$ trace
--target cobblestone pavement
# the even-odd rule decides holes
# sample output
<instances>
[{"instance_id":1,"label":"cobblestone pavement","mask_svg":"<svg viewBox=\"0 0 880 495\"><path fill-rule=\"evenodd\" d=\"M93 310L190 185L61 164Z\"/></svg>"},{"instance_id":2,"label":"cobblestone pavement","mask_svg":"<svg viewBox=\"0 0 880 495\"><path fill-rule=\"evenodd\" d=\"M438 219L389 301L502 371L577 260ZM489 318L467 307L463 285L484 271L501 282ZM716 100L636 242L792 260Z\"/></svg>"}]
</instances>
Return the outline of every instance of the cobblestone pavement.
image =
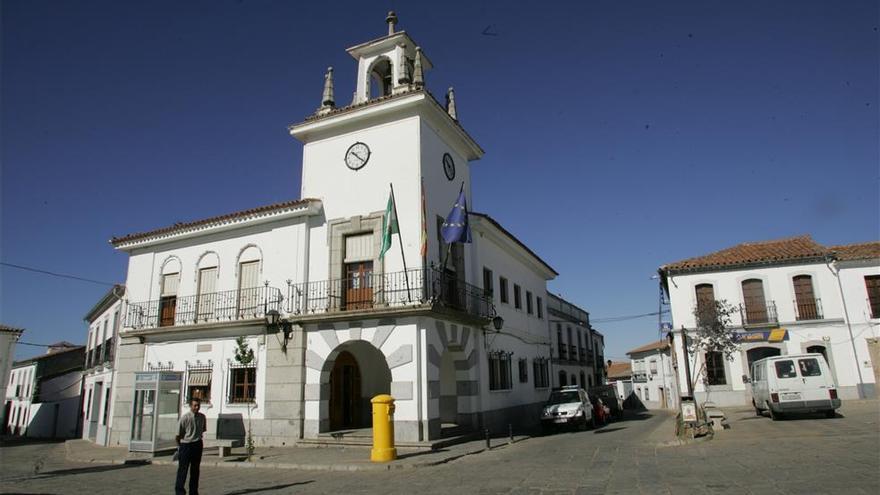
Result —
<instances>
[{"instance_id":1,"label":"cobblestone pavement","mask_svg":"<svg viewBox=\"0 0 880 495\"><path fill-rule=\"evenodd\" d=\"M880 481L880 431L877 401L846 403L839 419L803 418L774 422L743 409L727 411L732 429L718 433L713 441L673 447L659 447L655 444L671 437L669 415L649 413L593 431L565 433L527 440L504 449L473 455L436 467L384 472L311 472L265 469L203 468L201 493L229 495L299 493L541 493L723 493L727 494L800 493L879 493ZM174 466L134 466L78 464L65 461L63 444L37 444L9 445L0 448L0 493L108 494L147 494L172 493Z\"/></svg>"}]
</instances>

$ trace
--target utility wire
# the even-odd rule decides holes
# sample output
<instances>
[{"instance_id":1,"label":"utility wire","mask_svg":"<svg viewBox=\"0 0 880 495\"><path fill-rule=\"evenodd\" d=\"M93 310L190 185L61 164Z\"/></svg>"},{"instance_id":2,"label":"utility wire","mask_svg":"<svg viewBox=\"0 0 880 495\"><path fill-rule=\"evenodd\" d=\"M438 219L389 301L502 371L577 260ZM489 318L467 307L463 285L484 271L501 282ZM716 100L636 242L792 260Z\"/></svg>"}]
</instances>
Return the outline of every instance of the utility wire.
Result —
<instances>
[{"instance_id":1,"label":"utility wire","mask_svg":"<svg viewBox=\"0 0 880 495\"><path fill-rule=\"evenodd\" d=\"M20 265L4 262L0 262L0 265L8 267L52 276L62 278L76 280L96 284L110 286L117 285L112 283L71 275L58 273L46 270Z\"/></svg>"},{"instance_id":2,"label":"utility wire","mask_svg":"<svg viewBox=\"0 0 880 495\"><path fill-rule=\"evenodd\" d=\"M630 320L648 317L655 316L663 314L668 314L670 310L662 310L664 311L653 312L635 315L627 315L611 317L601 318L592 318L589 320L593 323L605 323L625 321Z\"/></svg>"}]
</instances>

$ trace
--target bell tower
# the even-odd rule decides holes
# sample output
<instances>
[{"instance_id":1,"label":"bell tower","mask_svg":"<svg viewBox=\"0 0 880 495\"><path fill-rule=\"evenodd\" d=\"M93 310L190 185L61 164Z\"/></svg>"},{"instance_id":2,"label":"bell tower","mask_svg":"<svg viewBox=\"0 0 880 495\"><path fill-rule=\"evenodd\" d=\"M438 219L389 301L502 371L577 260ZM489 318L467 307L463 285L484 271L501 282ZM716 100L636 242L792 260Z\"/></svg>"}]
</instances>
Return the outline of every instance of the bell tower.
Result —
<instances>
[{"instance_id":1,"label":"bell tower","mask_svg":"<svg viewBox=\"0 0 880 495\"><path fill-rule=\"evenodd\" d=\"M386 17L387 35L349 48L346 52L357 61L357 72L351 104L337 107L338 81L334 81L332 67L326 71L320 104L314 113L302 122L289 126L290 135L303 143L302 184L301 197L321 198L331 239L335 239L334 228L349 237L354 232L370 231L375 223L380 224L393 185L406 259L411 266L420 266L422 216L426 218L430 257L433 262L438 258L436 220L438 216L446 217L462 186L470 199L470 161L479 159L484 152L460 124L452 90L447 91L443 105L427 90L425 74L434 66L418 45L405 31L396 30L398 19L393 11ZM374 270L399 271L395 254L374 262ZM426 215L422 214L422 191L424 186ZM330 259L331 274L338 263Z\"/></svg>"}]
</instances>

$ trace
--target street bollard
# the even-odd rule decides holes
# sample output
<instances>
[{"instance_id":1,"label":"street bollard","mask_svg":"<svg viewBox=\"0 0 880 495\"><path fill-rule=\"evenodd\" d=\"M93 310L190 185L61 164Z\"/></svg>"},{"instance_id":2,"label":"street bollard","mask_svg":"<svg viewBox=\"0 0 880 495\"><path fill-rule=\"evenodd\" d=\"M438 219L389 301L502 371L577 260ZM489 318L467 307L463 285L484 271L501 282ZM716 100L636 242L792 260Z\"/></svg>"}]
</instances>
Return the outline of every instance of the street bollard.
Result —
<instances>
[{"instance_id":1,"label":"street bollard","mask_svg":"<svg viewBox=\"0 0 880 495\"><path fill-rule=\"evenodd\" d=\"M490 431L487 427L484 431L486 446L487 450L491 449Z\"/></svg>"},{"instance_id":2,"label":"street bollard","mask_svg":"<svg viewBox=\"0 0 880 495\"><path fill-rule=\"evenodd\" d=\"M380 394L371 399L373 422L373 445L370 458L372 462L388 462L396 459L398 455L394 446L394 430L393 417L395 408L394 403L394 398L386 394Z\"/></svg>"},{"instance_id":3,"label":"street bollard","mask_svg":"<svg viewBox=\"0 0 880 495\"><path fill-rule=\"evenodd\" d=\"M513 428L512 424L509 424L509 438L510 444L513 444L514 442L514 435Z\"/></svg>"}]
</instances>

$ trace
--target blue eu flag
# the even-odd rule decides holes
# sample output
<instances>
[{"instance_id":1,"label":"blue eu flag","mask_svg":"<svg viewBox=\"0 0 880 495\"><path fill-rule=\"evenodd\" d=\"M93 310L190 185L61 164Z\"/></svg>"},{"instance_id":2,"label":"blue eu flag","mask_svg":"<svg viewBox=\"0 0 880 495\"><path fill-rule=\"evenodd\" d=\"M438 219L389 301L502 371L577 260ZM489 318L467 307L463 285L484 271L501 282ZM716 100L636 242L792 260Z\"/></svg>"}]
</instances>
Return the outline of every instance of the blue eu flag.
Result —
<instances>
[{"instance_id":1,"label":"blue eu flag","mask_svg":"<svg viewBox=\"0 0 880 495\"><path fill-rule=\"evenodd\" d=\"M451 211L442 225L441 230L441 236L446 244L451 244L457 242L464 243L468 243L472 242L471 232L469 227L467 205L463 187L458 198Z\"/></svg>"}]
</instances>

